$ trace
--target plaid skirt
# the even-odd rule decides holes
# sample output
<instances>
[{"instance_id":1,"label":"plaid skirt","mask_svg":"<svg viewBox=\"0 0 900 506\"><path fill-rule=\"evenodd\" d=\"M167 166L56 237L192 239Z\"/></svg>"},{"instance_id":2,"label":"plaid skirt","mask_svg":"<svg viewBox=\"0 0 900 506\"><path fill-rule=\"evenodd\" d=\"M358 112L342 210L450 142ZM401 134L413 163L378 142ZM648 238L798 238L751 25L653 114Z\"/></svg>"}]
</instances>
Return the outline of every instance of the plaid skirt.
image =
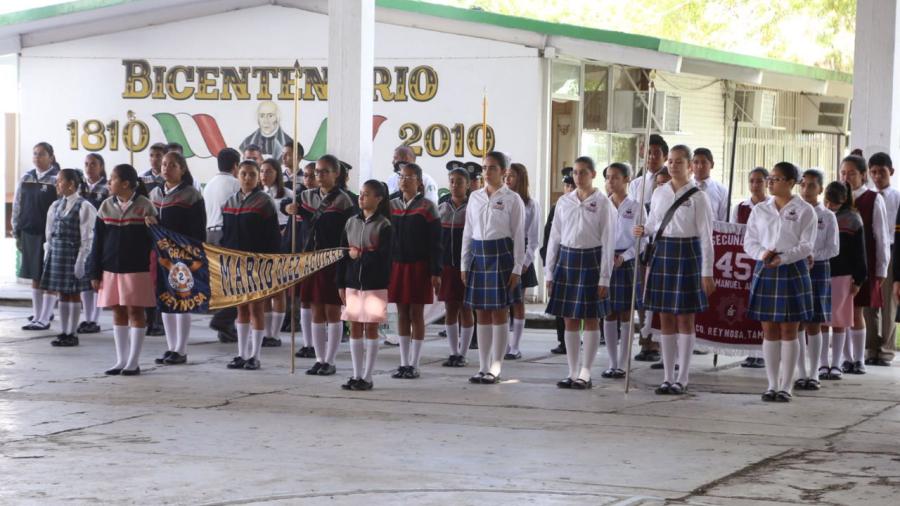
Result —
<instances>
[{"instance_id":1,"label":"plaid skirt","mask_svg":"<svg viewBox=\"0 0 900 506\"><path fill-rule=\"evenodd\" d=\"M700 313L708 308L708 301L701 284L701 268L702 256L699 239L695 237L685 238L662 237L656 244L653 256L649 263L647 285L643 300L644 309L659 313L680 314Z\"/></svg>"},{"instance_id":2,"label":"plaid skirt","mask_svg":"<svg viewBox=\"0 0 900 506\"><path fill-rule=\"evenodd\" d=\"M633 259L623 263L620 267L614 268L611 277L609 291L609 307L612 312L631 311L632 286L634 279L634 273L635 261ZM637 288L634 292L635 298L635 309L641 309L642 281L638 276L637 283Z\"/></svg>"},{"instance_id":3,"label":"plaid skirt","mask_svg":"<svg viewBox=\"0 0 900 506\"><path fill-rule=\"evenodd\" d=\"M786 265L781 265L775 268L765 268L763 262L758 261L755 268L751 284L747 314L750 319L771 322L811 322L814 315L813 308L813 289L805 259Z\"/></svg>"},{"instance_id":4,"label":"plaid skirt","mask_svg":"<svg viewBox=\"0 0 900 506\"><path fill-rule=\"evenodd\" d=\"M553 281L551 287L550 300L546 309L547 313L563 318L576 319L591 319L604 318L609 312L609 298L599 299L598 289L602 259L602 247L583 249L578 249L561 246L559 256L553 272Z\"/></svg>"},{"instance_id":5,"label":"plaid skirt","mask_svg":"<svg viewBox=\"0 0 900 506\"><path fill-rule=\"evenodd\" d=\"M93 289L90 278L86 273L82 279L75 278L74 269L77 253L77 247L73 249L62 247L58 243L52 245L47 259L44 263L43 271L39 287L44 290L66 294L76 294Z\"/></svg>"},{"instance_id":6,"label":"plaid skirt","mask_svg":"<svg viewBox=\"0 0 900 506\"><path fill-rule=\"evenodd\" d=\"M823 261L815 261L809 274L812 288L813 311L813 315L809 322L820 323L828 322L831 320L832 304L831 278L830 271L830 261L827 260Z\"/></svg>"},{"instance_id":7,"label":"plaid skirt","mask_svg":"<svg viewBox=\"0 0 900 506\"><path fill-rule=\"evenodd\" d=\"M512 291L506 287L514 265L513 242L511 238L494 240L472 240L471 249L473 256L472 263L467 273L467 278L464 305L473 309L482 310L489 310L502 309L522 300L522 287L520 282Z\"/></svg>"}]
</instances>

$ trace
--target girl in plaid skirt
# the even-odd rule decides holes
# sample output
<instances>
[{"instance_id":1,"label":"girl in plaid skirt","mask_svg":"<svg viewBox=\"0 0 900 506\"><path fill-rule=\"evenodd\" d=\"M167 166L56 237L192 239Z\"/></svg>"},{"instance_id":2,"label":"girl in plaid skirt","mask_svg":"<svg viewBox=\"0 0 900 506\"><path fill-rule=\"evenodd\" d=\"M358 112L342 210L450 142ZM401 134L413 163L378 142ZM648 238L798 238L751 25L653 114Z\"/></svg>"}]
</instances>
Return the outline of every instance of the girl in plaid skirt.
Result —
<instances>
[{"instance_id":1,"label":"girl in plaid skirt","mask_svg":"<svg viewBox=\"0 0 900 506\"><path fill-rule=\"evenodd\" d=\"M40 285L41 289L58 295L60 303L60 317L62 332L52 341L50 345L66 347L79 345L79 341L75 331L79 319L80 295L83 291L91 289L90 280L85 275L86 261L91 248L96 212L95 208L77 193L82 182L80 174L74 169L62 169L56 179L56 191L61 198L51 204L47 216L44 251L44 263Z\"/></svg>"},{"instance_id":2,"label":"girl in plaid skirt","mask_svg":"<svg viewBox=\"0 0 900 506\"><path fill-rule=\"evenodd\" d=\"M596 173L593 160L587 156L575 160L573 175L576 185L576 190L561 197L557 202L550 238L548 243L545 277L550 299L546 312L565 319L564 336L569 369L568 376L556 384L560 388L588 389L592 387L591 369L598 350L600 336L599 321L609 313L608 293L612 271L616 237L616 212L608 198L591 185ZM584 325L584 353L582 367L578 369L581 338L579 330ZM615 338L608 335L607 342Z\"/></svg>"},{"instance_id":3,"label":"girl in plaid skirt","mask_svg":"<svg viewBox=\"0 0 900 506\"><path fill-rule=\"evenodd\" d=\"M524 291L537 286L538 282L534 264L535 254L540 245L539 236L539 225L540 207L537 201L530 197L528 172L526 167L520 163L512 163L505 173L505 185L520 195L525 206L525 217L524 221L525 233L525 259L523 267L521 282L524 297ZM525 307L524 300L512 304L511 308L512 322L512 333L505 359L510 360L516 360L521 358L521 353L519 347L525 324Z\"/></svg>"},{"instance_id":4,"label":"girl in plaid skirt","mask_svg":"<svg viewBox=\"0 0 900 506\"><path fill-rule=\"evenodd\" d=\"M799 197L791 193L799 178L797 167L787 162L780 162L773 167L767 183L771 199L754 207L748 220L744 241L744 251L757 261L750 289L748 317L760 321L763 329L763 351L769 385L761 397L765 401L789 402L799 350L798 335L800 322L813 321L813 294L807 261L812 254L817 232L817 216L814 209Z\"/></svg>"},{"instance_id":5,"label":"girl in plaid skirt","mask_svg":"<svg viewBox=\"0 0 900 506\"><path fill-rule=\"evenodd\" d=\"M822 333L827 330L826 323L831 320L832 301L830 259L839 254L839 232L835 214L817 200L824 188L822 171L814 169L804 171L800 185L802 198L814 208L817 220L816 238L812 255L807 257L813 294L813 317L803 324L798 337L799 347L798 366L799 376L794 384L795 388L802 390L819 390L818 362L822 343Z\"/></svg>"},{"instance_id":6,"label":"girl in plaid skirt","mask_svg":"<svg viewBox=\"0 0 900 506\"><path fill-rule=\"evenodd\" d=\"M464 305L476 310L480 368L478 373L469 379L472 384L493 384L498 382L509 337L508 317L509 307L522 298L520 279L525 257L524 220L524 204L519 196L503 184L503 175L510 162L504 153L495 151L487 154L483 168L485 187L470 194L462 240L460 275L466 287Z\"/></svg>"},{"instance_id":7,"label":"girl in plaid skirt","mask_svg":"<svg viewBox=\"0 0 900 506\"><path fill-rule=\"evenodd\" d=\"M627 195L628 185L632 169L625 163L613 163L604 170L607 193L611 202L616 208L617 220L614 265L610 282L610 311L604 323L604 332L610 365L600 376L607 378L624 378L625 372L619 365L625 363L630 350L627 346L627 339L620 339L627 331L629 321L633 318L631 297L635 297L634 309L640 309L641 281L639 277L637 287L633 290L635 259L642 249L631 232L638 217L641 223L645 222L645 210L636 200ZM646 243L642 239L641 246Z\"/></svg>"},{"instance_id":8,"label":"girl in plaid skirt","mask_svg":"<svg viewBox=\"0 0 900 506\"><path fill-rule=\"evenodd\" d=\"M654 253L648 264L647 286L643 302L644 309L660 314L661 331L660 342L662 350L665 379L655 392L661 395L681 395L688 387L690 362L695 338L695 314L708 308L707 297L714 291L713 270L714 254L712 240L712 214L706 194L698 189L690 179L691 149L679 144L669 150L668 169L671 180L654 191L646 226L635 226L634 231L635 237L656 236ZM689 192L690 196L677 207L671 220L659 233L666 215L675 202ZM675 363L681 366L676 380Z\"/></svg>"}]
</instances>

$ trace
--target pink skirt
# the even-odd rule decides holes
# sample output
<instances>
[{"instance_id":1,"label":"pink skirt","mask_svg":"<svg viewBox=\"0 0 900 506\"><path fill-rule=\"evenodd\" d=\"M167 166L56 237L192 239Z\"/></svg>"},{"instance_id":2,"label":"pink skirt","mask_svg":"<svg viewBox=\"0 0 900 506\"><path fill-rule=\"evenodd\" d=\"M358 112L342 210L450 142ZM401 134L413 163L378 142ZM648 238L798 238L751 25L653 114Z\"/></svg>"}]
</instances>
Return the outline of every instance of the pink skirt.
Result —
<instances>
[{"instance_id":1,"label":"pink skirt","mask_svg":"<svg viewBox=\"0 0 900 506\"><path fill-rule=\"evenodd\" d=\"M852 327L854 316L854 298L851 292L853 280L851 275L831 277L832 311L832 318L828 325L832 327L845 328Z\"/></svg>"},{"instance_id":2,"label":"pink skirt","mask_svg":"<svg viewBox=\"0 0 900 506\"><path fill-rule=\"evenodd\" d=\"M156 300L154 289L154 284L150 272L124 273L112 273L104 270L98 297L97 307L129 306L138 307L156 307Z\"/></svg>"},{"instance_id":3,"label":"pink skirt","mask_svg":"<svg viewBox=\"0 0 900 506\"><path fill-rule=\"evenodd\" d=\"M341 316L342 320L350 322L365 323L382 323L386 321L387 317L387 308L388 292L386 289L378 290L359 290L348 288L345 291L346 306L344 306Z\"/></svg>"}]
</instances>

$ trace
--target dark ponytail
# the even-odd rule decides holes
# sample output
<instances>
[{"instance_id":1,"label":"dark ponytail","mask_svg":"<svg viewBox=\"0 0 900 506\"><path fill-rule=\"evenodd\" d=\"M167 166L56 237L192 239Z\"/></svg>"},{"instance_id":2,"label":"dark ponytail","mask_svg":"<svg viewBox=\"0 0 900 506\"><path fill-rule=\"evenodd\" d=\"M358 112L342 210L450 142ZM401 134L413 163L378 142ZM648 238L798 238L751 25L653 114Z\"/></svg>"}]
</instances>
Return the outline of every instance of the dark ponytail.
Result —
<instances>
[{"instance_id":1,"label":"dark ponytail","mask_svg":"<svg viewBox=\"0 0 900 506\"><path fill-rule=\"evenodd\" d=\"M80 171L76 169L70 168L61 169L57 177L61 178L67 181L74 183L76 187L76 193L82 193L85 189L86 186L84 180Z\"/></svg>"},{"instance_id":2,"label":"dark ponytail","mask_svg":"<svg viewBox=\"0 0 900 506\"><path fill-rule=\"evenodd\" d=\"M118 164L112 171L121 181L129 183L130 188L134 190L137 195L148 197L148 192L145 186L139 177L135 168L128 164Z\"/></svg>"},{"instance_id":3,"label":"dark ponytail","mask_svg":"<svg viewBox=\"0 0 900 506\"><path fill-rule=\"evenodd\" d=\"M38 143L34 146L35 148L39 147L45 150L51 158L51 163L50 168L52 169L54 168L59 169L60 167L55 157L54 150L51 144L42 141Z\"/></svg>"},{"instance_id":4,"label":"dark ponytail","mask_svg":"<svg viewBox=\"0 0 900 506\"><path fill-rule=\"evenodd\" d=\"M826 186L825 193L825 199L832 203L841 203L839 209L835 212L837 213L853 208L854 201L850 184L837 181L833 181Z\"/></svg>"},{"instance_id":5,"label":"dark ponytail","mask_svg":"<svg viewBox=\"0 0 900 506\"><path fill-rule=\"evenodd\" d=\"M381 200L376 210L376 214L380 214L386 218L390 219L391 214L390 209L390 200L387 185L379 180L371 179L363 183L363 187L374 193L377 196L381 198Z\"/></svg>"}]
</instances>

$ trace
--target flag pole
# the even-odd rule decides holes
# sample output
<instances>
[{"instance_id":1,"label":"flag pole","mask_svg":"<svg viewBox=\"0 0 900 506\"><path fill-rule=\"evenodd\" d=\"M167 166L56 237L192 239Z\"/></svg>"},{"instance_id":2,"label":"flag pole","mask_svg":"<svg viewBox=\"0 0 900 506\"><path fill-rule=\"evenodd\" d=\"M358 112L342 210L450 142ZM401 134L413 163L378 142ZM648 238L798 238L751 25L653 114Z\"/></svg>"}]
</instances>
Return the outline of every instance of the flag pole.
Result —
<instances>
[{"instance_id":1,"label":"flag pole","mask_svg":"<svg viewBox=\"0 0 900 506\"><path fill-rule=\"evenodd\" d=\"M482 162L482 168L483 166L488 152L487 141L487 123L486 119L487 115L487 103L486 88L483 89L482 114L482 149L483 153Z\"/></svg>"},{"instance_id":2,"label":"flag pole","mask_svg":"<svg viewBox=\"0 0 900 506\"><path fill-rule=\"evenodd\" d=\"M630 387L632 356L632 349L634 333L634 314L636 302L636 295L637 283L640 274L641 260L641 251L640 246L642 238L635 238L635 266L632 279L628 332L626 340L627 360L626 359L625 394L629 393ZM646 137L643 157L645 173L648 171L647 164L649 157L650 144L649 142L652 129L652 115L655 89L652 77L648 86L646 131ZM647 184L642 180L640 187L639 205L643 207ZM639 212L635 218L635 226L643 226L643 212ZM642 174L643 179L647 174Z\"/></svg>"},{"instance_id":3,"label":"flag pole","mask_svg":"<svg viewBox=\"0 0 900 506\"><path fill-rule=\"evenodd\" d=\"M300 74L301 72L299 60L295 60L294 67L294 87L293 106L294 116L293 123L292 180L293 202L296 213L297 200L299 184L298 171L300 154L298 149L299 125ZM297 287L295 286L291 288L291 335L290 358L291 362L290 373L295 375L296 365L296 359L295 355L296 343ZM296 255L296 215L290 215L291 221L291 253Z\"/></svg>"},{"instance_id":4,"label":"flag pole","mask_svg":"<svg viewBox=\"0 0 900 506\"><path fill-rule=\"evenodd\" d=\"M128 109L127 114L128 121L126 126L127 132L128 130L129 140L132 130L132 125L136 118L134 111ZM133 143L128 141L127 146L129 153L130 160L129 164L134 168L134 151L132 148Z\"/></svg>"}]
</instances>

